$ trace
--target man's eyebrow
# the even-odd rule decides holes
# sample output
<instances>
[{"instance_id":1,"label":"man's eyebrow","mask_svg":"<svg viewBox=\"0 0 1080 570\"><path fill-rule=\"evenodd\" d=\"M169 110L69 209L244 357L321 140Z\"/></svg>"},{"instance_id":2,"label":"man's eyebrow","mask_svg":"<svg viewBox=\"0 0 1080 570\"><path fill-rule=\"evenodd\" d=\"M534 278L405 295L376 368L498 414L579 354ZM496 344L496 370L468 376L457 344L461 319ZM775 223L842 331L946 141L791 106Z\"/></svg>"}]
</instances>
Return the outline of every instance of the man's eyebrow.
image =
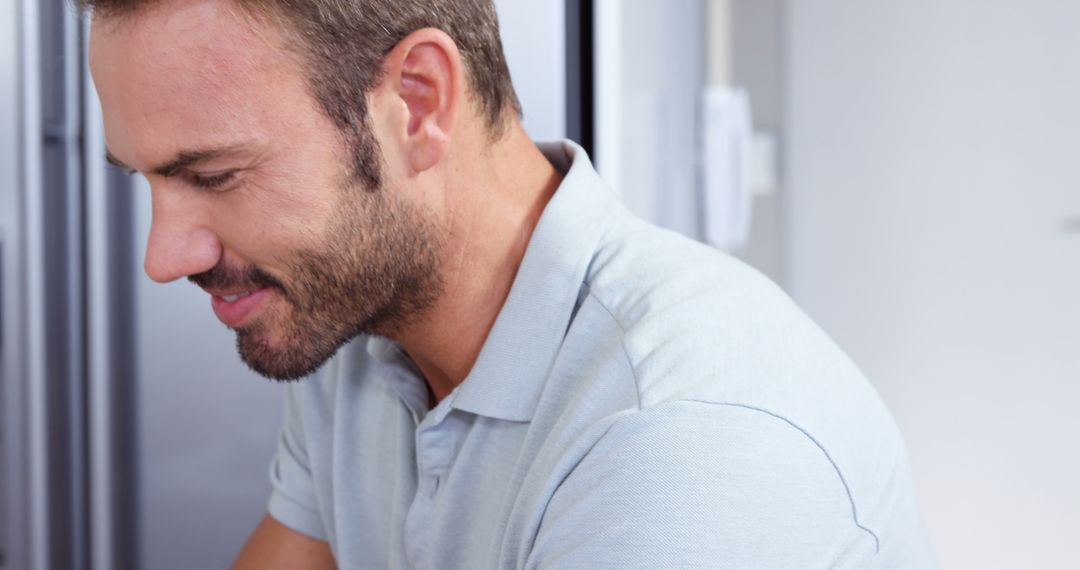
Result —
<instances>
[{"instance_id":1,"label":"man's eyebrow","mask_svg":"<svg viewBox=\"0 0 1080 570\"><path fill-rule=\"evenodd\" d=\"M184 169L199 162L216 158L236 152L238 147L224 147L211 149L182 151L168 162L151 169L151 173L166 177L174 176ZM110 151L106 149L106 162L123 169L134 170L114 156Z\"/></svg>"}]
</instances>

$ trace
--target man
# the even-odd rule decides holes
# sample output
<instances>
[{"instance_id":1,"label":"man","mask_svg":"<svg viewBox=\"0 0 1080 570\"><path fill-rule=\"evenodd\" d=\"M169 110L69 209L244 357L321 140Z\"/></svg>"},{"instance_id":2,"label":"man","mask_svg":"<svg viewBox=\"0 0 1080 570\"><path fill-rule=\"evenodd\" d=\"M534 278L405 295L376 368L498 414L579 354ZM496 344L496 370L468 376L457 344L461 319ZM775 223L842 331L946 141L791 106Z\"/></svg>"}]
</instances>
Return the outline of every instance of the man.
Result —
<instances>
[{"instance_id":1,"label":"man","mask_svg":"<svg viewBox=\"0 0 1080 570\"><path fill-rule=\"evenodd\" d=\"M301 381L287 385L286 422L271 473L274 486L268 513L238 558L236 568L413 568L924 567L933 563L916 513L903 443L885 408L857 369L775 286L746 267L708 248L636 220L605 190L581 149L568 142L537 147L523 131L490 0L85 0L94 11L90 48L92 73L103 105L110 162L144 174L151 185L154 218L145 263L147 274L161 283L186 277L210 293L216 315L236 332L239 353L252 368L270 378Z\"/></svg>"}]
</instances>

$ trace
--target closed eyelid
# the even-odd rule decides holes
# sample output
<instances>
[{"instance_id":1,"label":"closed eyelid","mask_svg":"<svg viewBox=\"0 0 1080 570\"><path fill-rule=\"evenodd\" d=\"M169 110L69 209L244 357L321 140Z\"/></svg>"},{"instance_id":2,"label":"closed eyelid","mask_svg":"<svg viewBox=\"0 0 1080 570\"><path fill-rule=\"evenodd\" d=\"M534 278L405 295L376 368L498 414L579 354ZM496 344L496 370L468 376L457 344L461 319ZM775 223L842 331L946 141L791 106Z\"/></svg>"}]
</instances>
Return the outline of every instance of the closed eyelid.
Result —
<instances>
[{"instance_id":1,"label":"closed eyelid","mask_svg":"<svg viewBox=\"0 0 1080 570\"><path fill-rule=\"evenodd\" d=\"M236 173L235 169L212 175L208 175L193 173L189 174L191 183L198 187L211 189L218 188L231 181L235 178Z\"/></svg>"}]
</instances>

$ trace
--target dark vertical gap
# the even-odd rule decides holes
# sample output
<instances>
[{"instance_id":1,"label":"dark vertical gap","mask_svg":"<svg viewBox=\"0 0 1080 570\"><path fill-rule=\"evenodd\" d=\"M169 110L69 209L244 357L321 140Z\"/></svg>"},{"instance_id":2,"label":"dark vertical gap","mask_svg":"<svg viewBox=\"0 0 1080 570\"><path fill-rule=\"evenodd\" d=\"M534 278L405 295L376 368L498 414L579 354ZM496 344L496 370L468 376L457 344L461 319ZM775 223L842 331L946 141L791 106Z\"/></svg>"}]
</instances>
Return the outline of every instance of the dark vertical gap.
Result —
<instances>
[{"instance_id":1,"label":"dark vertical gap","mask_svg":"<svg viewBox=\"0 0 1080 570\"><path fill-rule=\"evenodd\" d=\"M580 57L582 85L581 90L582 112L582 140L585 148L591 157L596 157L595 122L595 105L596 105L594 84L595 78L595 29L594 16L595 12L593 0L581 0L581 53Z\"/></svg>"},{"instance_id":2,"label":"dark vertical gap","mask_svg":"<svg viewBox=\"0 0 1080 570\"><path fill-rule=\"evenodd\" d=\"M131 246L135 239L132 179L117 169L107 168L107 188L110 195L109 226L109 244L110 306L114 311L110 316L112 341L109 345L112 376L110 397L114 413L110 427L117 463L113 466L115 475L110 488L116 519L113 535L116 570L134 570L137 566L139 540L137 518L138 487L137 482L136 410L137 388L134 356L137 352L135 327L136 269Z\"/></svg>"},{"instance_id":3,"label":"dark vertical gap","mask_svg":"<svg viewBox=\"0 0 1080 570\"><path fill-rule=\"evenodd\" d=\"M74 15L64 0L47 0L41 3L39 26L40 33L42 113L42 171L44 271L44 322L47 356L45 366L46 398L47 481L48 543L52 570L85 570L89 563L88 452L89 448L88 402L86 388L87 352L85 220L82 196L85 171L82 159L84 144L81 105L84 95L81 65L82 33L78 26L71 34ZM69 76L71 65L80 71Z\"/></svg>"},{"instance_id":4,"label":"dark vertical gap","mask_svg":"<svg viewBox=\"0 0 1080 570\"><path fill-rule=\"evenodd\" d=\"M583 0L565 0L566 31L565 36L566 48L565 52L566 88L566 132L568 138L584 146L583 140L582 108L583 102L580 97L581 91L581 21L580 6Z\"/></svg>"},{"instance_id":5,"label":"dark vertical gap","mask_svg":"<svg viewBox=\"0 0 1080 570\"><path fill-rule=\"evenodd\" d=\"M44 202L42 226L45 230L42 237L45 253L45 324L47 346L58 353L50 356L45 364L48 472L48 513L50 525L48 539L53 568L71 568L74 560L72 549L75 540L71 508L76 493L72 483L73 454L71 432L70 345L71 333L68 329L70 306L67 288L69 284L67 247L70 228L66 216L69 205L66 189L67 169L65 154L65 96L63 57L63 21L57 17L55 1L46 1L41 4L40 34L42 113L42 187Z\"/></svg>"},{"instance_id":6,"label":"dark vertical gap","mask_svg":"<svg viewBox=\"0 0 1080 570\"><path fill-rule=\"evenodd\" d=\"M78 281L79 287L82 331L78 340L82 348L82 366L79 378L82 387L80 391L82 428L78 433L79 439L78 443L81 454L81 472L76 476L81 480L82 492L82 503L74 507L82 522L81 531L82 549L81 558L83 567L89 569L92 565L92 551L91 530L92 526L90 440L92 433L89 392L90 346L89 289L87 285L89 276L86 202L88 173L85 150L86 146L86 114L84 110L86 76L84 46L84 26L78 24L73 39L77 48L71 52L76 54L78 69L75 79L76 83L70 88L78 96L78 156L83 158L79 163L80 174L78 186L81 197L79 216L81 233L79 257L82 271ZM77 12L64 10L63 16L67 18L79 18ZM62 8L67 8L67 3L61 0Z\"/></svg>"},{"instance_id":7,"label":"dark vertical gap","mask_svg":"<svg viewBox=\"0 0 1080 570\"><path fill-rule=\"evenodd\" d=\"M590 156L595 159L594 114L594 11L592 0L566 0L566 53L567 89L566 94L567 122L566 129L568 138L580 144Z\"/></svg>"}]
</instances>

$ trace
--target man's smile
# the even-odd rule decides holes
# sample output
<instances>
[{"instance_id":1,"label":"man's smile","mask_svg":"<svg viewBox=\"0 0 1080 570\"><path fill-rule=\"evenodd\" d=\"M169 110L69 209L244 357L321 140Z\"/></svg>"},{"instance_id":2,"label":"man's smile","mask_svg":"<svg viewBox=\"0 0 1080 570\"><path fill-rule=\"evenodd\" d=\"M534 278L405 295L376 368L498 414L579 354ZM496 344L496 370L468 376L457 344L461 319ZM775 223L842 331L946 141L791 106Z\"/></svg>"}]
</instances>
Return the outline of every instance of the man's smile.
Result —
<instances>
[{"instance_id":1,"label":"man's smile","mask_svg":"<svg viewBox=\"0 0 1080 570\"><path fill-rule=\"evenodd\" d=\"M208 291L212 297L212 307L217 317L227 326L233 329L238 329L255 320L269 302L272 294L271 288L266 287L256 289L240 291L220 292Z\"/></svg>"}]
</instances>

